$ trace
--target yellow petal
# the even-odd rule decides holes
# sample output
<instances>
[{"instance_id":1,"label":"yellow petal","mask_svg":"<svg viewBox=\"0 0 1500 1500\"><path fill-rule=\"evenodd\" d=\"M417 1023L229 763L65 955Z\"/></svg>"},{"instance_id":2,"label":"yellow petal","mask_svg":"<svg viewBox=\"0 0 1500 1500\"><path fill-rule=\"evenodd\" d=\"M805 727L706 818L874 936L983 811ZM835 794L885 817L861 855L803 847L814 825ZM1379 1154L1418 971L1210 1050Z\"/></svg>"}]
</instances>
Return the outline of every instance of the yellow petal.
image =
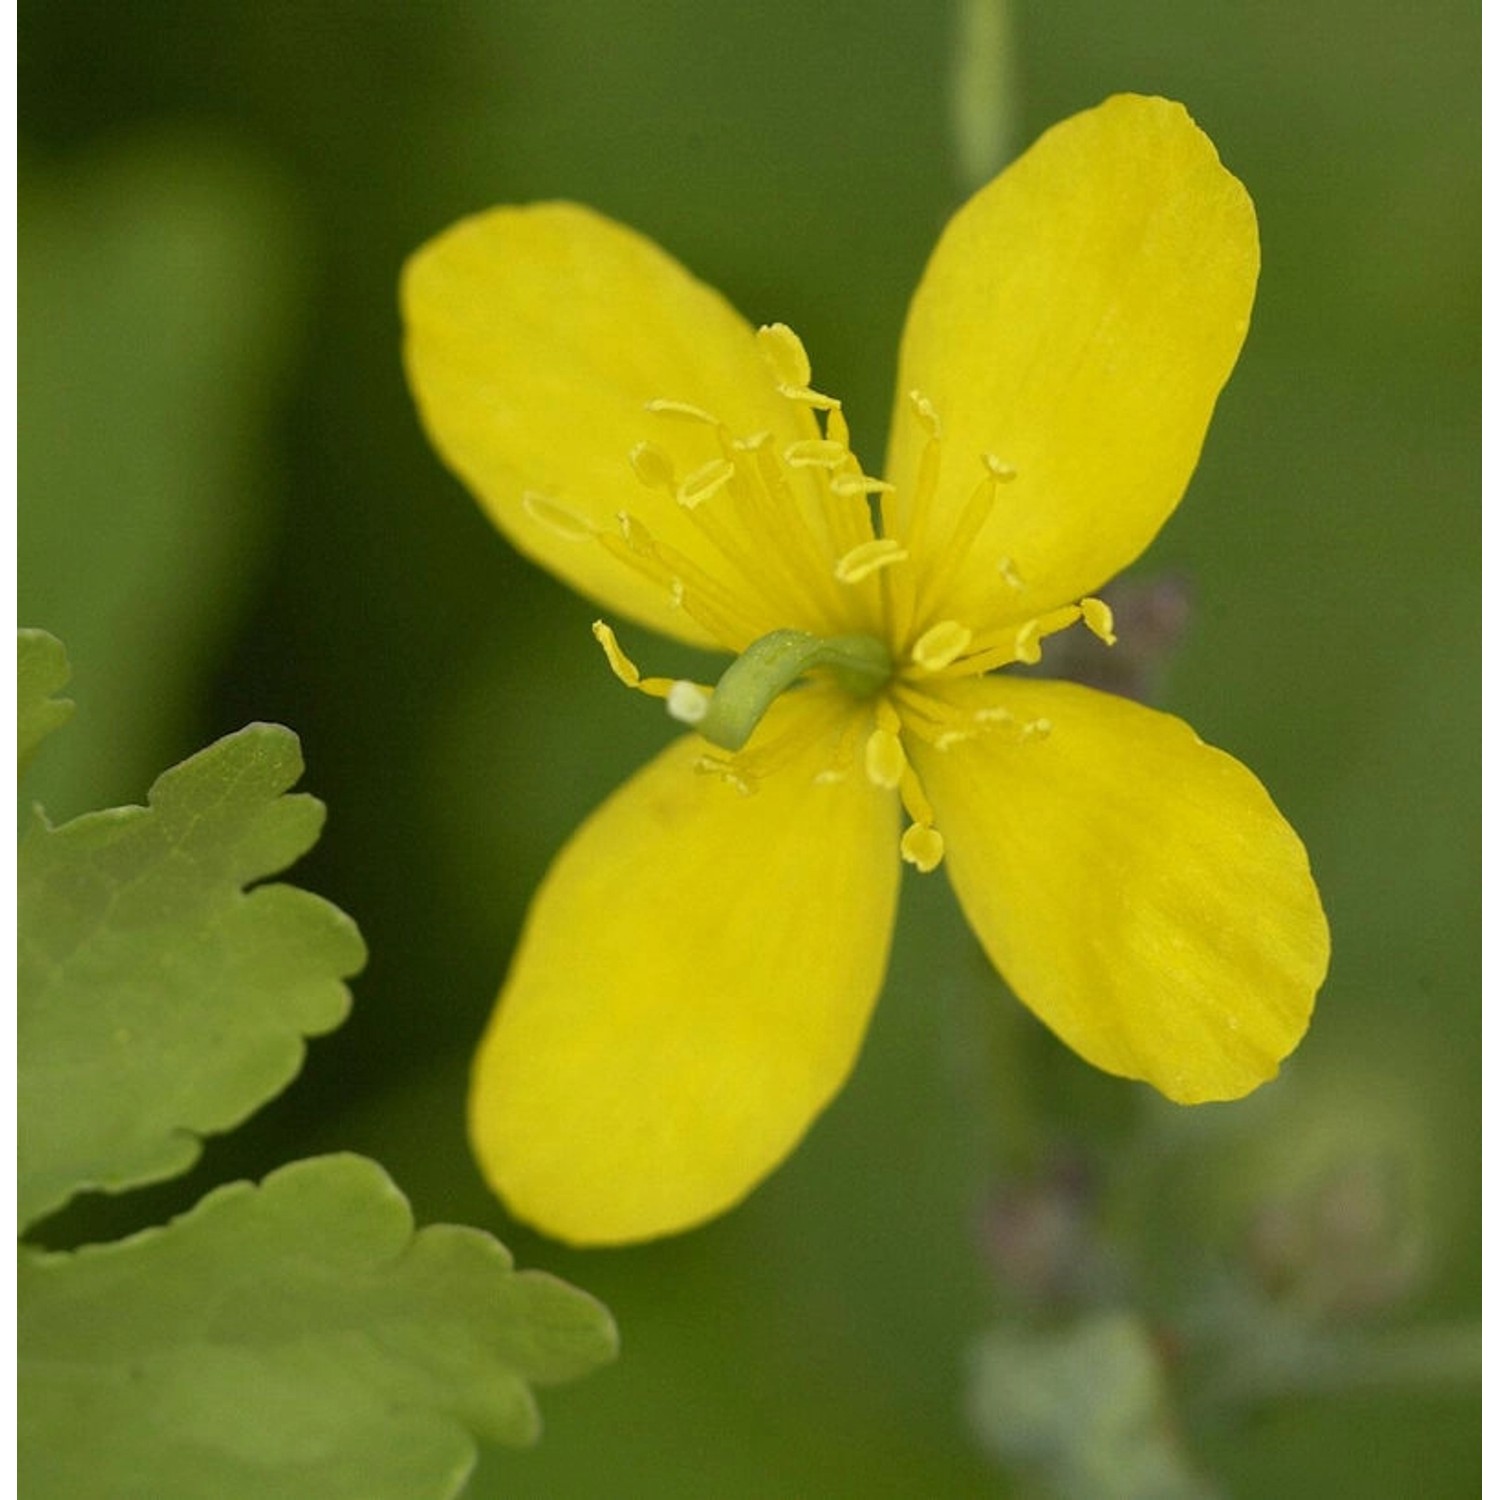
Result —
<instances>
[{"instance_id":1,"label":"yellow petal","mask_svg":"<svg viewBox=\"0 0 1500 1500\"><path fill-rule=\"evenodd\" d=\"M1302 845L1255 777L1232 757L1202 743L1184 722L1125 700L1069 684L991 678L954 686L948 695L967 709L990 708L996 729L941 752L918 744L912 753L946 841L947 867L963 908L993 962L1021 999L1077 1053L1106 1071L1150 1082L1173 1100L1188 1103L1241 1096L1272 1076L1306 1029L1328 959L1328 930ZM1038 735L1015 731L1040 720L1050 727Z\"/></svg>"},{"instance_id":2,"label":"yellow petal","mask_svg":"<svg viewBox=\"0 0 1500 1500\"><path fill-rule=\"evenodd\" d=\"M670 747L603 805L565 847L536 896L518 953L476 1061L470 1103L470 1135L484 1174L514 1214L555 1236L579 1244L627 1243L686 1229L736 1204L791 1151L852 1068L884 972L898 884L897 799L856 773L818 780L838 742L839 723L820 696L806 690L776 704L750 748L793 736L751 796L694 766L707 747L691 735Z\"/></svg>"},{"instance_id":3,"label":"yellow petal","mask_svg":"<svg viewBox=\"0 0 1500 1500\"><path fill-rule=\"evenodd\" d=\"M912 497L927 429L908 392L921 392L941 422L941 475L925 543L935 554L995 456L1016 473L998 492L988 519L941 611L983 625L1001 605L1007 618L1022 618L1088 594L1141 553L1179 501L1196 463L1217 395L1233 367L1247 329L1259 264L1256 220L1249 197L1181 106L1161 99L1119 95L1056 126L958 212L941 237L910 308L903 339L887 476L898 489L896 535L910 534L898 501Z\"/></svg>"},{"instance_id":4,"label":"yellow petal","mask_svg":"<svg viewBox=\"0 0 1500 1500\"><path fill-rule=\"evenodd\" d=\"M462 221L420 249L405 267L401 289L407 372L424 425L435 447L519 549L610 610L696 644L725 644L681 607L667 581L648 578L595 541L591 533L617 534L622 510L636 517L654 540L724 582L725 562L670 490L648 482L672 471L686 477L723 456L714 420L739 437L769 431L781 446L818 436L810 410L777 394L774 375L750 327L726 301L644 237L579 205L545 204L495 209Z\"/></svg>"}]
</instances>

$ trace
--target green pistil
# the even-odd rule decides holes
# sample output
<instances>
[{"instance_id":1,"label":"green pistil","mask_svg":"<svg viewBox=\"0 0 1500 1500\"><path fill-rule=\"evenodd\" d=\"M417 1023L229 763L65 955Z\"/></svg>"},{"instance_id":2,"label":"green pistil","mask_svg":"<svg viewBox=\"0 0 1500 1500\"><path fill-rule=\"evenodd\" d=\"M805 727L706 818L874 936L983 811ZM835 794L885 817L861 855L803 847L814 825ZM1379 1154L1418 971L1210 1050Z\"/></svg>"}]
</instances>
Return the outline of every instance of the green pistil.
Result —
<instances>
[{"instance_id":1,"label":"green pistil","mask_svg":"<svg viewBox=\"0 0 1500 1500\"><path fill-rule=\"evenodd\" d=\"M777 630L753 642L725 671L709 698L705 712L694 724L695 731L718 747L731 752L741 750L774 700L807 672L822 668L850 695L864 699L877 693L891 677L893 666L887 647L874 636L852 635L822 638L797 630Z\"/></svg>"}]
</instances>

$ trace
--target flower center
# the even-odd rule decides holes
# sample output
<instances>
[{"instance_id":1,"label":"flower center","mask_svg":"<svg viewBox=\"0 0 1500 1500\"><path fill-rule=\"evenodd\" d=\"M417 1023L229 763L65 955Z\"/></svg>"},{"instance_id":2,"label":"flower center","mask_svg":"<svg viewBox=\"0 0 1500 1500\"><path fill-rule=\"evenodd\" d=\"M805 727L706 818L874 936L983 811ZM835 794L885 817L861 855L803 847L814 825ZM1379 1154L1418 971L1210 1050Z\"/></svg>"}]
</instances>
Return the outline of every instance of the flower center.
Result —
<instances>
[{"instance_id":1,"label":"flower center","mask_svg":"<svg viewBox=\"0 0 1500 1500\"><path fill-rule=\"evenodd\" d=\"M892 663L884 643L874 636L858 635L822 638L797 630L780 630L760 638L736 658L710 694L691 682L675 682L667 696L667 708L674 718L691 726L708 742L731 753L742 750L773 701L808 672L821 668L851 697L862 700L880 691L891 677Z\"/></svg>"},{"instance_id":2,"label":"flower center","mask_svg":"<svg viewBox=\"0 0 1500 1500\"><path fill-rule=\"evenodd\" d=\"M1114 641L1110 611L1099 599L1084 599L1029 617L1018 608L1025 585L1017 560L1000 555L980 618L961 619L949 612L959 581L975 574L975 547L1015 470L994 454L981 453L975 485L963 505L942 510L937 503L945 453L939 414L920 392L910 395L926 437L909 495L865 473L853 451L839 401L812 388L810 362L796 333L776 323L756 335L779 393L793 408L794 441L777 443L770 433L736 434L713 413L670 397L647 402L646 415L661 428L661 440L637 442L628 459L642 485L670 497L686 523L668 541L625 510L615 532L602 530L547 497L528 493L523 502L532 520L574 540L595 542L666 592L669 601L736 656L715 687L642 676L601 620L593 628L615 673L626 685L664 700L673 717L691 726L712 748L699 763L745 792L786 758L784 746L749 742L773 701L805 677L833 682L846 703L822 779L841 779L863 750L863 772L875 785L898 791L912 821L902 841L902 855L925 871L942 858L942 840L906 752L912 737L944 750L982 733L1007 732L1024 742L1050 732L1047 721L1022 722L1000 709L966 707L947 684L1019 662L1036 663L1045 637L1080 620L1108 644Z\"/></svg>"}]
</instances>

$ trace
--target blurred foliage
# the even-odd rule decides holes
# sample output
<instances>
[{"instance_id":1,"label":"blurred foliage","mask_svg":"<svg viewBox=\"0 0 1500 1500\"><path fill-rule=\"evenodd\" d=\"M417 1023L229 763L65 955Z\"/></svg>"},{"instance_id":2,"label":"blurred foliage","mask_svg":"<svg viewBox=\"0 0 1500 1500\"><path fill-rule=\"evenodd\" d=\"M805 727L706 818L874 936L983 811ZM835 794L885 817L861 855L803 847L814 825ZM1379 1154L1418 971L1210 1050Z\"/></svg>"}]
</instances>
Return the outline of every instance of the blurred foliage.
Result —
<instances>
[{"instance_id":1,"label":"blurred foliage","mask_svg":"<svg viewBox=\"0 0 1500 1500\"><path fill-rule=\"evenodd\" d=\"M71 673L65 650L57 639L44 631L23 629L19 632L17 680L18 698L18 769L24 775L43 739L71 717L74 707L71 700L56 698L56 691L67 684Z\"/></svg>"},{"instance_id":2,"label":"blurred foliage","mask_svg":"<svg viewBox=\"0 0 1500 1500\"><path fill-rule=\"evenodd\" d=\"M265 525L264 497L256 492L270 464L260 445L271 372L283 362L292 328L295 237L277 175L253 151L203 135L144 129L67 164L21 168L18 343L27 386L19 420L19 613L65 638L83 669L84 732L67 737L39 770L34 790L59 816L122 800L151 774L191 717L242 603L256 583Z\"/></svg>"},{"instance_id":3,"label":"blurred foliage","mask_svg":"<svg viewBox=\"0 0 1500 1500\"><path fill-rule=\"evenodd\" d=\"M622 1365L550 1404L548 1443L475 1479L473 1495L938 1495L1006 1492L965 1421L965 1353L982 1327L1126 1302L1168 1333L1217 1301L1219 1277L1267 1296L1267 1222L1299 1223L1270 1280L1370 1287L1389 1242L1388 1292L1358 1314L1374 1332L1460 1324L1478 1313L1478 8L1471 3L1197 5L1173 0L1110 9L1064 0L1008 7L1015 144L1120 88L1184 99L1256 199L1265 264L1252 331L1188 498L1142 568L1186 583L1170 669L1146 672L1147 691L1255 768L1308 843L1333 924L1334 967L1311 1032L1282 1080L1245 1105L1178 1112L1073 1060L1018 1008L984 964L940 881L908 880L892 973L856 1076L789 1165L730 1218L679 1241L599 1257L564 1251L509 1228L478 1182L461 1136L465 1070L535 881L578 820L670 732L610 681L588 636L589 608L510 553L422 442L399 373L393 287L402 256L455 217L494 202L574 196L644 229L756 319L796 326L874 467L903 307L965 172L950 133L957 10L877 0L820 5L447 3L22 0L19 31L22 168L22 592L44 526L91 543L100 515L127 522L156 498L119 490L82 445L43 496L38 431L68 430L68 392L105 378L112 421L169 438L194 506L169 527L179 543L240 514L227 556L180 558L165 585L120 547L64 585L36 623L109 638L122 617L103 590L136 586L164 608L190 588L217 606L170 627L192 659L176 708L136 695L167 753L261 713L299 724L339 818L307 878L360 914L377 947L350 1025L318 1046L321 1067L173 1188L79 1205L57 1228L80 1238L185 1205L229 1170L261 1175L296 1146L378 1153L427 1214L482 1223L610 1301L626 1335ZM58 215L76 223L105 164L143 137L255 165L280 208L249 190L221 215L278 314L223 297L192 319L217 364L185 386L219 407L183 400L152 422L149 383L109 371L110 344L144 361L172 354L160 312L72 342L28 335L31 266L64 281L77 306L124 275L110 235L75 235L76 259L35 258ZM1231 1494L1465 1496L1477 1488L1477 1399L1416 1377L1405 1388L1271 1395L1192 1418L1193 1459ZM1399 1227L1331 1235L1319 1184L1364 1180ZM189 188L161 165L130 199L163 206Z\"/></svg>"},{"instance_id":4,"label":"blurred foliage","mask_svg":"<svg viewBox=\"0 0 1500 1500\"><path fill-rule=\"evenodd\" d=\"M974 1350L970 1408L976 1430L1001 1458L1037 1474L1059 1500L1212 1500L1215 1492L1187 1464L1174 1433L1164 1363L1144 1322L1125 1313L1101 1314L1071 1328L1047 1333L1019 1333L1005 1325L988 1332Z\"/></svg>"},{"instance_id":5,"label":"blurred foliage","mask_svg":"<svg viewBox=\"0 0 1500 1500\"><path fill-rule=\"evenodd\" d=\"M24 1242L18 1251L18 1446L27 1495L65 1500L193 1500L208 1493L255 1500L305 1493L362 1500L456 1496L474 1467L478 1442L528 1444L541 1427L530 1383L573 1379L612 1357L617 1340L607 1311L585 1294L540 1272L515 1273L506 1248L484 1231L442 1224L415 1232L408 1203L376 1163L346 1153L296 1162L263 1181L222 1186L169 1226L57 1253ZM296 736L279 725L250 725L161 775L146 805L88 813L54 828L37 808L18 857L18 1220L23 1231L86 1188L119 1189L180 1174L198 1157L200 1132L227 1129L286 1085L304 1059L303 1034L339 1025L349 1008L344 979L362 967L366 950L352 921L328 902L285 884L255 884L301 856L322 830L323 804L287 791L303 770ZM20 632L20 748L30 750L70 705L46 696L69 678L67 656L55 637L33 629Z\"/></svg>"}]
</instances>

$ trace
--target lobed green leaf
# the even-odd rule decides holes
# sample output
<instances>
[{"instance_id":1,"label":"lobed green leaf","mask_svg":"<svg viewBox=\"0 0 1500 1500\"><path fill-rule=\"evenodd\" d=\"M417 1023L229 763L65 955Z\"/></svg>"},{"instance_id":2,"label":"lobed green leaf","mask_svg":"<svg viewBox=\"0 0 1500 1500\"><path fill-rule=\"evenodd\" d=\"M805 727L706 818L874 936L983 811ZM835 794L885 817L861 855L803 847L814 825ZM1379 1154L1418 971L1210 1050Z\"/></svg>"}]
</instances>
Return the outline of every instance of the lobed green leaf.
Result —
<instances>
[{"instance_id":1,"label":"lobed green leaf","mask_svg":"<svg viewBox=\"0 0 1500 1500\"><path fill-rule=\"evenodd\" d=\"M44 630L22 629L18 633L18 772L24 773L43 739L71 717L74 707L72 701L52 696L70 680L71 670L63 644Z\"/></svg>"},{"instance_id":2,"label":"lobed green leaf","mask_svg":"<svg viewBox=\"0 0 1500 1500\"><path fill-rule=\"evenodd\" d=\"M55 828L38 811L22 842L18 867L19 1216L23 1229L85 1188L120 1189L178 1174L198 1157L200 1134L228 1129L283 1089L300 1068L305 1038L339 1026L349 1007L344 980L363 966L365 949L353 921L320 897L280 884L245 887L292 864L318 837L325 810L312 796L284 794L303 771L298 738L280 725L253 725L228 736L159 777L146 805L91 813Z\"/></svg>"},{"instance_id":3,"label":"lobed green leaf","mask_svg":"<svg viewBox=\"0 0 1500 1500\"><path fill-rule=\"evenodd\" d=\"M33 1500L199 1500L208 1494L242 1500L442 1500L459 1492L476 1459L476 1439L517 1445L534 1439L540 1426L530 1385L573 1378L613 1358L617 1342L609 1313L589 1296L539 1272L516 1272L503 1245L477 1230L439 1224L414 1232L407 1201L375 1163L347 1154L297 1162L263 1180L220 1188L170 1226L64 1255L23 1250L20 1271L20 1441L23 1488Z\"/></svg>"}]
</instances>

